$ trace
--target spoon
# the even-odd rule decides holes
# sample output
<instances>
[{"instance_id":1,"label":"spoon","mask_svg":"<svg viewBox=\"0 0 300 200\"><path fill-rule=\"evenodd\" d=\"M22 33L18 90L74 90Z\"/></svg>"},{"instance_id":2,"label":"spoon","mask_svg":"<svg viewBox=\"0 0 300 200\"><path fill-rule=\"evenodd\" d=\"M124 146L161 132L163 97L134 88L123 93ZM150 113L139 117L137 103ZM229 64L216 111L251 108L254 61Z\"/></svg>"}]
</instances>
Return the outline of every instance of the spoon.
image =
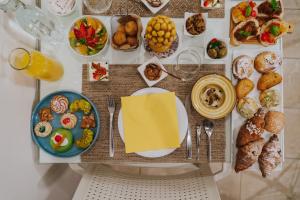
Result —
<instances>
[{"instance_id":1,"label":"spoon","mask_svg":"<svg viewBox=\"0 0 300 200\"><path fill-rule=\"evenodd\" d=\"M214 126L213 122L207 119L206 118L203 122L204 129L208 137L209 144L208 147L208 161L211 162L211 137L213 133Z\"/></svg>"}]
</instances>

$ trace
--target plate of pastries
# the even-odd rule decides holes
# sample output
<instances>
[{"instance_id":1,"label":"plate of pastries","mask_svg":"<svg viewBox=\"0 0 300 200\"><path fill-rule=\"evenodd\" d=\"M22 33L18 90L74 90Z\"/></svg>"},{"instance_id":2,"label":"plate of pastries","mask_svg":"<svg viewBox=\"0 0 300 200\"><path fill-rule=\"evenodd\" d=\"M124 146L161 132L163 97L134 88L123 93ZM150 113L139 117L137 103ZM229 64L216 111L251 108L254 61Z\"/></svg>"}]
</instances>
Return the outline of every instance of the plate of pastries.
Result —
<instances>
[{"instance_id":1,"label":"plate of pastries","mask_svg":"<svg viewBox=\"0 0 300 200\"><path fill-rule=\"evenodd\" d=\"M32 114L31 123L31 133L33 139L38 146L51 155L59 157L70 157L78 155L88 150L94 143L98 137L100 129L100 120L98 112L94 104L86 97L81 94L69 91L59 91L48 95L45 97L36 105Z\"/></svg>"},{"instance_id":2,"label":"plate of pastries","mask_svg":"<svg viewBox=\"0 0 300 200\"><path fill-rule=\"evenodd\" d=\"M132 51L137 49L140 45L142 41L141 34L143 28L142 27L141 19L139 16L132 14L128 15L114 16L111 19L112 36L111 43L112 47L117 50L126 51Z\"/></svg>"},{"instance_id":3,"label":"plate of pastries","mask_svg":"<svg viewBox=\"0 0 300 200\"><path fill-rule=\"evenodd\" d=\"M244 1L237 4L231 8L230 33L230 43L234 46L238 46L242 44L260 44L266 46L275 45L280 38L286 34L293 32L294 27L291 23L284 21L284 8L282 0L265 0L259 3L252 0Z\"/></svg>"},{"instance_id":4,"label":"plate of pastries","mask_svg":"<svg viewBox=\"0 0 300 200\"><path fill-rule=\"evenodd\" d=\"M285 116L283 112L283 83L282 56L279 52L273 51L241 50L233 52L232 69L233 83L235 86L237 101L236 106L232 113L232 126L233 138L235 143L234 154L234 168L237 173L249 169L256 170L260 170L263 177L271 175L273 171L282 168L284 145L284 136Z\"/></svg>"}]
</instances>

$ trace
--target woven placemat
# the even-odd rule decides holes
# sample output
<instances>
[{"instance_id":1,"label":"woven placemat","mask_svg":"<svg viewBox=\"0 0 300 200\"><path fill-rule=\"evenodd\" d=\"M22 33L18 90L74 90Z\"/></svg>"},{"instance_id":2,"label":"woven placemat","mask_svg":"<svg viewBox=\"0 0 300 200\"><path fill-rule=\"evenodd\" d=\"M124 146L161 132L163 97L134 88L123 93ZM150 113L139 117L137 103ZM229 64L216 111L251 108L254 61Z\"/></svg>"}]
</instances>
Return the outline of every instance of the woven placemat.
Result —
<instances>
[{"instance_id":1,"label":"woven placemat","mask_svg":"<svg viewBox=\"0 0 300 200\"><path fill-rule=\"evenodd\" d=\"M88 71L86 65L83 66L82 83L82 92L94 102L100 114L101 128L100 136L95 144L90 150L81 156L83 162L100 162L111 161L134 162L158 162L169 163L200 162L207 162L207 138L205 134L201 135L200 161L196 161L196 143L196 125L202 122L203 119L193 108L189 117L189 122L191 126L193 146L193 160L186 160L186 145L185 139L180 147L171 154L160 158L145 158L133 153L126 154L124 144L119 135L117 122L120 108L120 97L130 95L134 92L147 86L137 70L138 65L110 65L110 82L89 82L88 77ZM174 91L179 98L184 102L186 96L190 93L195 82L202 76L213 73L224 74L225 65L202 65L198 77L188 82L183 82L169 76L155 86L166 89L170 91ZM219 120L215 120L215 129L212 138L212 162L225 162L225 122L224 118ZM115 154L114 158L109 158L109 114L107 108L107 95L114 95L116 102L116 110L114 120L114 132ZM166 65L167 71L173 71L173 65ZM187 65L184 67L192 67Z\"/></svg>"},{"instance_id":2,"label":"woven placemat","mask_svg":"<svg viewBox=\"0 0 300 200\"><path fill-rule=\"evenodd\" d=\"M166 6L160 11L156 14L162 14L171 17L179 18L183 18L185 12L199 13L202 12L208 12L208 18L224 18L225 14L224 7L225 9L224 0L220 0L223 2L223 7L221 8L210 10L205 10L200 7L200 0L170 0L167 6ZM131 13L136 14L142 17L149 17L153 16L150 10L139 0L113 0L111 8L107 12L99 15L105 15L109 16L121 14ZM88 15L97 15L86 8L83 3L83 14Z\"/></svg>"}]
</instances>

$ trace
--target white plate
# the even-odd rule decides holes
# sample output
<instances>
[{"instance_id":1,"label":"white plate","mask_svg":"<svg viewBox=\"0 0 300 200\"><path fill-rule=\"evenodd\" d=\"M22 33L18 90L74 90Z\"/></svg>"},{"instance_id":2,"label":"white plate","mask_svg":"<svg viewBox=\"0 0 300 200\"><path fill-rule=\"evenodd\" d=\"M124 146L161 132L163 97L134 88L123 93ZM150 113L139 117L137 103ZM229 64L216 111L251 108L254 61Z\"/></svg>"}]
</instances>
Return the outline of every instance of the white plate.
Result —
<instances>
[{"instance_id":1,"label":"white plate","mask_svg":"<svg viewBox=\"0 0 300 200\"><path fill-rule=\"evenodd\" d=\"M181 144L183 141L186 135L188 124L188 118L187 113L183 104L180 99L176 96L176 102L177 112L179 127L179 143ZM169 154L176 150L176 148L172 148L168 149L164 149L152 151L136 152L135 153L141 156L151 158L155 158L164 156ZM158 88L144 88L133 93L131 96L136 96L148 94L161 93L169 92L170 91L164 89ZM122 110L120 110L118 118L118 127L120 136L124 143L124 133L122 115Z\"/></svg>"},{"instance_id":2,"label":"white plate","mask_svg":"<svg viewBox=\"0 0 300 200\"><path fill-rule=\"evenodd\" d=\"M137 69L148 86L151 87L153 86L168 76L169 75L165 72L164 71L167 71L163 65L162 65L160 61L157 57L154 57L152 58L143 64ZM144 73L145 69L148 64L151 64L149 63L153 63L157 65L162 69L165 70L163 71L162 72L160 78L158 80L152 81L148 79L147 78Z\"/></svg>"},{"instance_id":3,"label":"white plate","mask_svg":"<svg viewBox=\"0 0 300 200\"><path fill-rule=\"evenodd\" d=\"M233 137L233 152L232 150L233 156L233 166L234 168L237 149L236 147L235 149L236 143L236 139L239 132L240 128L245 122L246 119L241 116L237 111L236 107L235 107L231 115L232 116L231 125ZM283 55L278 51L271 50L267 49L263 50L239 50L233 51L233 56L232 60L241 55L247 55L249 56L254 60L256 56L260 53L264 51L272 51L279 55L283 58ZM260 106L259 97L260 91L258 91L256 86L261 74L254 69L254 71L252 75L251 75L249 79L253 81L255 85L254 89L246 96L253 98ZM281 82L281 83L271 88L272 89L277 89L281 97L280 105L270 109L282 112L283 112L283 82ZM283 129L279 136L279 140L282 153L282 163L273 171L281 170L282 168L283 163L284 159L284 131ZM259 173L259 168L258 161L251 166L248 170L258 171ZM270 132L265 131L262 136L265 140L265 142L267 142L272 134L268 133ZM275 70L275 71L283 76L283 64L279 68ZM235 79L232 74L232 81L235 86L237 83L237 79Z\"/></svg>"},{"instance_id":4,"label":"white plate","mask_svg":"<svg viewBox=\"0 0 300 200\"><path fill-rule=\"evenodd\" d=\"M141 0L148 9L154 14L155 14L161 10L163 8L169 3L169 0L160 0L162 1L162 5L158 7L153 7L146 1L148 0Z\"/></svg>"}]
</instances>

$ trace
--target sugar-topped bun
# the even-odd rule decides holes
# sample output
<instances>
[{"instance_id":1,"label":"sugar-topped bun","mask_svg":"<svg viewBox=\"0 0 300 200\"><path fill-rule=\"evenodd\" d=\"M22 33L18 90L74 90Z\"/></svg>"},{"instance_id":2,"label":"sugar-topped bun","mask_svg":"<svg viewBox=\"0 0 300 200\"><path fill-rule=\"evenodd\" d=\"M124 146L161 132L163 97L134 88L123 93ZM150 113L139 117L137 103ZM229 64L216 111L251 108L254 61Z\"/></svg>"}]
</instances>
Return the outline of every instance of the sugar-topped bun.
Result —
<instances>
[{"instance_id":1,"label":"sugar-topped bun","mask_svg":"<svg viewBox=\"0 0 300 200\"><path fill-rule=\"evenodd\" d=\"M235 78L240 79L249 78L252 74L254 70L254 62L252 58L246 55L241 55L234 59L232 66L233 74Z\"/></svg>"},{"instance_id":2,"label":"sugar-topped bun","mask_svg":"<svg viewBox=\"0 0 300 200\"><path fill-rule=\"evenodd\" d=\"M257 71L261 73L266 73L280 67L282 64L282 58L274 52L266 51L257 55L254 62L254 66Z\"/></svg>"},{"instance_id":3,"label":"sugar-topped bun","mask_svg":"<svg viewBox=\"0 0 300 200\"><path fill-rule=\"evenodd\" d=\"M55 96L54 96L51 101L51 110L55 112L56 113L61 114L65 112L68 108L69 101L68 100L65 96L59 95Z\"/></svg>"},{"instance_id":4,"label":"sugar-topped bun","mask_svg":"<svg viewBox=\"0 0 300 200\"><path fill-rule=\"evenodd\" d=\"M265 130L266 130L274 134L280 134L281 130L284 128L285 122L285 116L282 112L274 111L270 111L266 114L265 119Z\"/></svg>"}]
</instances>

